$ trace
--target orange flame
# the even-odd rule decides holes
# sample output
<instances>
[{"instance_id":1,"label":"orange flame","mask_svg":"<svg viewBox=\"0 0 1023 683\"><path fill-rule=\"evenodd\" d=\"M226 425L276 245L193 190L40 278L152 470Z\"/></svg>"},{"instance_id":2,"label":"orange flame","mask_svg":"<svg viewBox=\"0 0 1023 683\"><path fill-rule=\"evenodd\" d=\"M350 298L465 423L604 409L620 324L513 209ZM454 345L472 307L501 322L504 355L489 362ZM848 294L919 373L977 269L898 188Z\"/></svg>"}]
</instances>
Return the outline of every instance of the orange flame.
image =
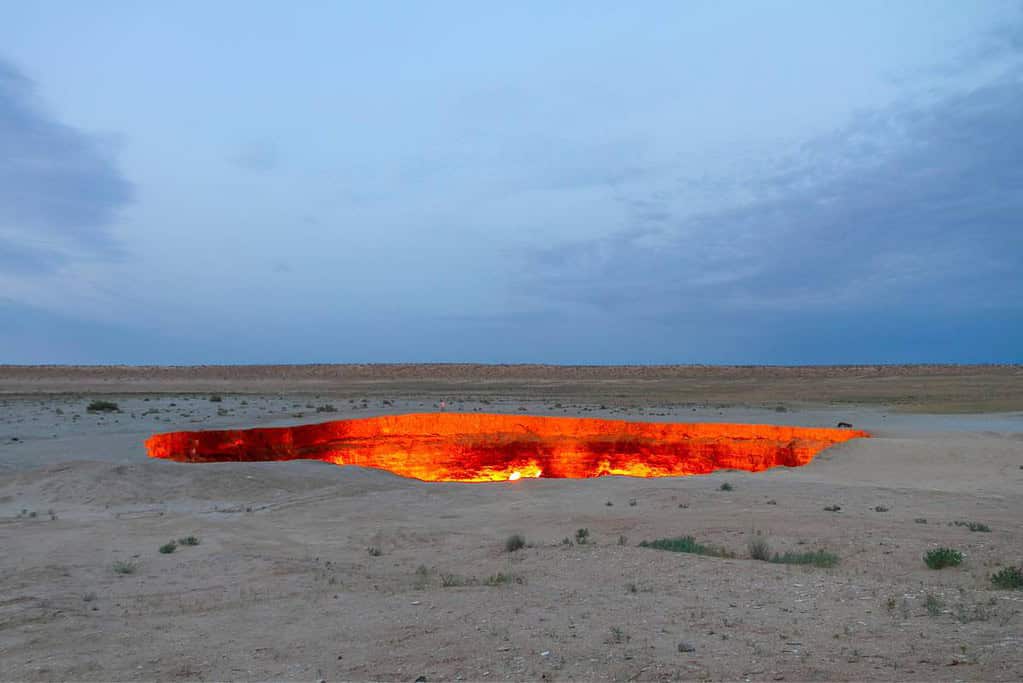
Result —
<instances>
[{"instance_id":1,"label":"orange flame","mask_svg":"<svg viewBox=\"0 0 1023 683\"><path fill-rule=\"evenodd\" d=\"M387 470L399 475L427 481L514 481L524 478L587 478L609 475L644 477L680 476L709 473L721 468L758 471L777 466L807 465L823 448L869 434L860 430L739 424L627 422L603 419L447 412L373 417L280 428L166 433L152 436L146 442L149 457L194 463L310 459L341 465L359 465Z\"/></svg>"}]
</instances>

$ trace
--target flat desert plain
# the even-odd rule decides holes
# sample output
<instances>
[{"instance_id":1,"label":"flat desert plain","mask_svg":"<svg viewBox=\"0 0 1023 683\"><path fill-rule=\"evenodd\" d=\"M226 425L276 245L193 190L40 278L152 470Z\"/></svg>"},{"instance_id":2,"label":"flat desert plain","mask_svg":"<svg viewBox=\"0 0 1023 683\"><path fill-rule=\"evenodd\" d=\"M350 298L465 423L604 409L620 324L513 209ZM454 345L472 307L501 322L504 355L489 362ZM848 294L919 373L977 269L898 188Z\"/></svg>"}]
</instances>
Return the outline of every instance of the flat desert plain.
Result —
<instances>
[{"instance_id":1,"label":"flat desert plain","mask_svg":"<svg viewBox=\"0 0 1023 683\"><path fill-rule=\"evenodd\" d=\"M1015 367L674 368L548 368L537 366L404 365L160 368L0 367L0 678L7 680L679 680L1023 680L1023 591L995 589L992 574L1023 563L1023 369ZM806 467L657 479L525 480L487 484L425 483L378 471L313 462L185 464L147 459L142 443L153 432L280 425L436 409L441 400L451 410L686 422L743 422L828 426L844 420L874 435L827 449ZM752 560L751 542L766 542L772 555L823 550L839 558L832 568ZM686 536L733 556L720 557L640 547L640 541ZM940 546L962 551L962 565L933 571L924 564L923 554ZM117 403L118 412L88 412L97 398ZM160 546L190 536L199 541L161 554ZM506 540L521 533L527 546L508 553Z\"/></svg>"}]
</instances>

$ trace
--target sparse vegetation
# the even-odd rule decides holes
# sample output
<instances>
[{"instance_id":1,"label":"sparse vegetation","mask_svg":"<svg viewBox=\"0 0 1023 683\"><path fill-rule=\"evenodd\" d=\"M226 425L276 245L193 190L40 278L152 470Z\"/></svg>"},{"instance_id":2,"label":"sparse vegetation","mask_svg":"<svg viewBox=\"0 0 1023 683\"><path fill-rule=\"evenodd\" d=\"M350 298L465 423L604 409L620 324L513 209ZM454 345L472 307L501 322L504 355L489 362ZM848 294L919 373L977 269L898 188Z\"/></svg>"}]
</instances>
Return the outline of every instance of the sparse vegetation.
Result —
<instances>
[{"instance_id":1,"label":"sparse vegetation","mask_svg":"<svg viewBox=\"0 0 1023 683\"><path fill-rule=\"evenodd\" d=\"M944 607L944 602L935 595L928 593L925 600L925 607L929 615L933 617L940 615L942 610Z\"/></svg>"},{"instance_id":2,"label":"sparse vegetation","mask_svg":"<svg viewBox=\"0 0 1023 683\"><path fill-rule=\"evenodd\" d=\"M840 506L836 505L831 505L823 508L825 512L826 511L833 512L837 512L841 510L842 509Z\"/></svg>"},{"instance_id":3,"label":"sparse vegetation","mask_svg":"<svg viewBox=\"0 0 1023 683\"><path fill-rule=\"evenodd\" d=\"M609 643L620 644L630 641L630 636L624 632L624 630L619 627L610 627L610 635L607 641Z\"/></svg>"},{"instance_id":4,"label":"sparse vegetation","mask_svg":"<svg viewBox=\"0 0 1023 683\"><path fill-rule=\"evenodd\" d=\"M658 539L651 541L642 541L639 545L643 547L674 552L689 553L715 557L734 558L734 554L723 548L705 545L697 542L693 536L682 536L682 537Z\"/></svg>"},{"instance_id":5,"label":"sparse vegetation","mask_svg":"<svg viewBox=\"0 0 1023 683\"><path fill-rule=\"evenodd\" d=\"M576 543L580 544L584 544L588 543L589 536L589 532L588 528L581 528L577 530L575 537Z\"/></svg>"},{"instance_id":6,"label":"sparse vegetation","mask_svg":"<svg viewBox=\"0 0 1023 683\"><path fill-rule=\"evenodd\" d=\"M118 560L113 563L112 568L115 573L125 575L133 574L137 571L138 567L137 563L130 561Z\"/></svg>"},{"instance_id":7,"label":"sparse vegetation","mask_svg":"<svg viewBox=\"0 0 1023 683\"><path fill-rule=\"evenodd\" d=\"M991 582L995 588L1009 590L1019 590L1023 589L1023 568L1010 566L1002 569L991 576Z\"/></svg>"},{"instance_id":8,"label":"sparse vegetation","mask_svg":"<svg viewBox=\"0 0 1023 683\"><path fill-rule=\"evenodd\" d=\"M177 548L177 543L172 540L167 543L160 546L158 551L163 554L170 554L174 552Z\"/></svg>"},{"instance_id":9,"label":"sparse vegetation","mask_svg":"<svg viewBox=\"0 0 1023 683\"><path fill-rule=\"evenodd\" d=\"M316 413L332 413L337 412L337 408L331 404L324 404L316 407Z\"/></svg>"},{"instance_id":10,"label":"sparse vegetation","mask_svg":"<svg viewBox=\"0 0 1023 683\"><path fill-rule=\"evenodd\" d=\"M829 568L838 564L839 558L834 554L824 550L817 550L815 551L798 552L788 551L782 554L774 553L767 561L775 564L798 565L809 565L820 568Z\"/></svg>"},{"instance_id":11,"label":"sparse vegetation","mask_svg":"<svg viewBox=\"0 0 1023 683\"><path fill-rule=\"evenodd\" d=\"M627 545L628 540L626 536L624 535L619 535L618 540L618 545L623 546Z\"/></svg>"},{"instance_id":12,"label":"sparse vegetation","mask_svg":"<svg viewBox=\"0 0 1023 683\"><path fill-rule=\"evenodd\" d=\"M417 590L422 590L426 588L429 583L430 570L424 564L420 564L415 571L415 577L414 588ZM331 582L334 582L335 577L331 577Z\"/></svg>"},{"instance_id":13,"label":"sparse vegetation","mask_svg":"<svg viewBox=\"0 0 1023 683\"><path fill-rule=\"evenodd\" d=\"M925 518L915 518L913 523L922 524L927 524L928 522L929 521Z\"/></svg>"},{"instance_id":14,"label":"sparse vegetation","mask_svg":"<svg viewBox=\"0 0 1023 683\"><path fill-rule=\"evenodd\" d=\"M441 574L441 583L443 587L457 587L466 585L470 583L475 583L475 580L471 580L456 574Z\"/></svg>"},{"instance_id":15,"label":"sparse vegetation","mask_svg":"<svg viewBox=\"0 0 1023 683\"><path fill-rule=\"evenodd\" d=\"M526 544L525 538L520 534L513 534L506 539L505 546L505 550L510 553L522 549Z\"/></svg>"},{"instance_id":16,"label":"sparse vegetation","mask_svg":"<svg viewBox=\"0 0 1023 683\"><path fill-rule=\"evenodd\" d=\"M638 505L637 499L633 498L629 500L629 506L633 506L634 507Z\"/></svg>"},{"instance_id":17,"label":"sparse vegetation","mask_svg":"<svg viewBox=\"0 0 1023 683\"><path fill-rule=\"evenodd\" d=\"M377 557L382 555L382 550L378 547L372 546L367 548L367 551L370 556Z\"/></svg>"},{"instance_id":18,"label":"sparse vegetation","mask_svg":"<svg viewBox=\"0 0 1023 683\"><path fill-rule=\"evenodd\" d=\"M928 551L924 556L924 562L930 569L939 570L946 567L957 566L961 564L963 559L962 553L955 549L944 547L940 547Z\"/></svg>"},{"instance_id":19,"label":"sparse vegetation","mask_svg":"<svg viewBox=\"0 0 1023 683\"><path fill-rule=\"evenodd\" d=\"M525 579L518 575L506 574L499 572L498 574L492 575L483 580L483 584L490 587L500 586L512 583L521 584L519 585L525 584Z\"/></svg>"},{"instance_id":20,"label":"sparse vegetation","mask_svg":"<svg viewBox=\"0 0 1023 683\"><path fill-rule=\"evenodd\" d=\"M972 532L990 532L991 530L989 526L983 523L959 520L952 523L954 526L967 528Z\"/></svg>"},{"instance_id":21,"label":"sparse vegetation","mask_svg":"<svg viewBox=\"0 0 1023 683\"><path fill-rule=\"evenodd\" d=\"M749 541L748 548L751 559L763 561L768 561L770 558L770 548L766 539L760 538L756 538Z\"/></svg>"},{"instance_id":22,"label":"sparse vegetation","mask_svg":"<svg viewBox=\"0 0 1023 683\"><path fill-rule=\"evenodd\" d=\"M114 402L103 400L94 400L88 404L87 409L88 412L120 412L118 404Z\"/></svg>"},{"instance_id":23,"label":"sparse vegetation","mask_svg":"<svg viewBox=\"0 0 1023 683\"><path fill-rule=\"evenodd\" d=\"M196 546L200 544L200 539L193 535L191 535L186 537L178 539L178 543L183 546Z\"/></svg>"},{"instance_id":24,"label":"sparse vegetation","mask_svg":"<svg viewBox=\"0 0 1023 683\"><path fill-rule=\"evenodd\" d=\"M724 491L731 491L734 489L733 485L727 482L725 482L720 485L719 490Z\"/></svg>"},{"instance_id":25,"label":"sparse vegetation","mask_svg":"<svg viewBox=\"0 0 1023 683\"><path fill-rule=\"evenodd\" d=\"M873 509L877 512L888 512L889 508L880 504Z\"/></svg>"},{"instance_id":26,"label":"sparse vegetation","mask_svg":"<svg viewBox=\"0 0 1023 683\"><path fill-rule=\"evenodd\" d=\"M222 396L218 395L212 395L209 397L209 401L215 403L219 403L223 401L223 400Z\"/></svg>"}]
</instances>

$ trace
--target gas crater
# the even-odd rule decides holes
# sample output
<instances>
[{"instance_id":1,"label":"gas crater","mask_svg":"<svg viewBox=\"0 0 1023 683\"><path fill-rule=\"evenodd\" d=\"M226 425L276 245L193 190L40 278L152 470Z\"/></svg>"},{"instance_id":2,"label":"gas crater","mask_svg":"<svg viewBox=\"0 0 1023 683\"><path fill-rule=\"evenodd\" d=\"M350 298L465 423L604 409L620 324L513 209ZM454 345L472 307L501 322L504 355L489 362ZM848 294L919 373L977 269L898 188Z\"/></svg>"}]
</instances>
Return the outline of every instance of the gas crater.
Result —
<instances>
[{"instance_id":1,"label":"gas crater","mask_svg":"<svg viewBox=\"0 0 1023 683\"><path fill-rule=\"evenodd\" d=\"M867 432L849 429L744 424L636 422L587 418L467 413L426 413L371 417L288 427L174 432L154 435L145 442L149 457L196 463L308 460L376 468L423 481L464 482L512 481L530 478L588 478L617 475L648 478L705 474L721 469L759 471L778 466L794 467L806 465L821 451L837 443L870 436Z\"/></svg>"}]
</instances>

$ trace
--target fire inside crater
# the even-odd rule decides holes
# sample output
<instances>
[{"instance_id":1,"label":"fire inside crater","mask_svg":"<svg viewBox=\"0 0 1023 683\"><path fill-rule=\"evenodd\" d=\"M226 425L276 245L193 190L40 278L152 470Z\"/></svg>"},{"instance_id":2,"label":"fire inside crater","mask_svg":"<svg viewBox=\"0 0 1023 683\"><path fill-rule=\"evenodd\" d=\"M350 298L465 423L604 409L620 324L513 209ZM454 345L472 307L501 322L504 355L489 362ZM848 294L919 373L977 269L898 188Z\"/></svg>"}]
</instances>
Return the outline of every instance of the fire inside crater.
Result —
<instances>
[{"instance_id":1,"label":"fire inside crater","mask_svg":"<svg viewBox=\"0 0 1023 683\"><path fill-rule=\"evenodd\" d=\"M203 463L307 459L377 468L420 480L466 482L511 481L528 478L590 478L609 475L658 477L706 474L721 469L759 471L778 466L804 466L826 447L870 434L854 429L718 423L653 423L588 418L468 413L422 413L361 418L287 427L179 432L153 435L145 442L149 457L192 463Z\"/></svg>"}]
</instances>

